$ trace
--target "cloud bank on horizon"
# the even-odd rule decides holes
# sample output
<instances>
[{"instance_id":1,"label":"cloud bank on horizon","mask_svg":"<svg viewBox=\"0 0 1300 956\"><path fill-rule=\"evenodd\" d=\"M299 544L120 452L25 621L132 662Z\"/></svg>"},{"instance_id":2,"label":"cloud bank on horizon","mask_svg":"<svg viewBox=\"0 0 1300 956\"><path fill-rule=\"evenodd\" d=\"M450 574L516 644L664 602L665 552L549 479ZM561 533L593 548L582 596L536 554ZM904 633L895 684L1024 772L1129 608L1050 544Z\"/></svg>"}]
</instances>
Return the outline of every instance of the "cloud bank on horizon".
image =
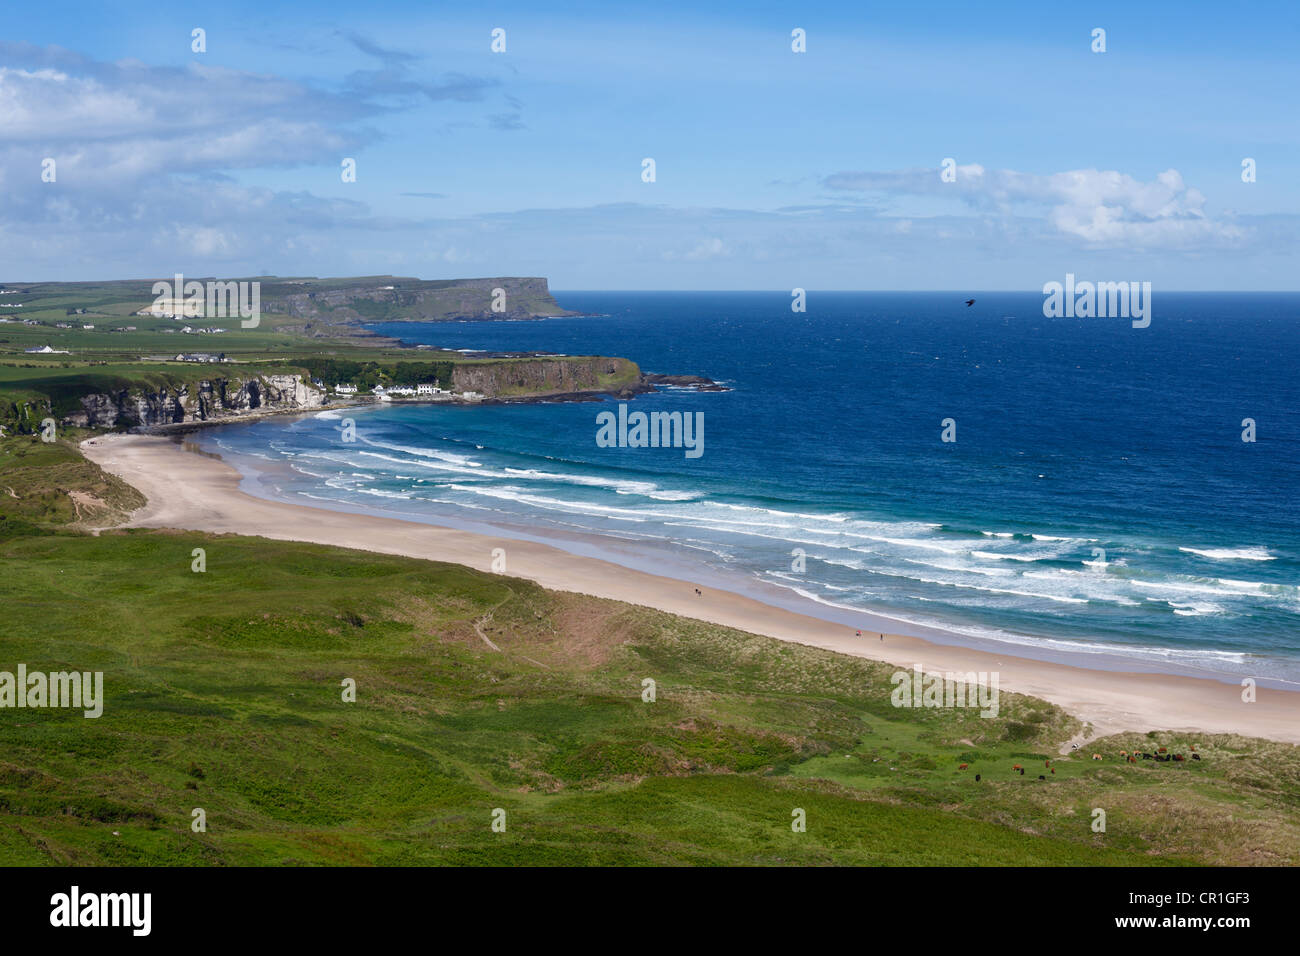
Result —
<instances>
[{"instance_id":1,"label":"cloud bank on horizon","mask_svg":"<svg viewBox=\"0 0 1300 956\"><path fill-rule=\"evenodd\" d=\"M1030 6L990 16L940 4L933 16L894 11L867 23L852 8L814 13L740 7L705 16L669 4L670 17L591 10L545 16L527 7L453 16L402 3L377 13L328 4L231 4L223 14L189 15L146 4L109 30L89 3L77 17L21 13L0 48L0 245L7 279L83 279L133 276L291 274L548 275L554 288L1032 289L1069 271L1154 281L1166 288L1296 289L1300 268L1300 132L1295 59L1278 36L1296 35L1297 12L1284 5L1260 5L1249 20L1184 3L1174 27L1115 7L1029 17ZM1107 29L1105 53L1092 49L1097 25ZM792 50L793 29L805 30L806 51ZM653 182L643 176L643 159L655 159Z\"/></svg>"}]
</instances>

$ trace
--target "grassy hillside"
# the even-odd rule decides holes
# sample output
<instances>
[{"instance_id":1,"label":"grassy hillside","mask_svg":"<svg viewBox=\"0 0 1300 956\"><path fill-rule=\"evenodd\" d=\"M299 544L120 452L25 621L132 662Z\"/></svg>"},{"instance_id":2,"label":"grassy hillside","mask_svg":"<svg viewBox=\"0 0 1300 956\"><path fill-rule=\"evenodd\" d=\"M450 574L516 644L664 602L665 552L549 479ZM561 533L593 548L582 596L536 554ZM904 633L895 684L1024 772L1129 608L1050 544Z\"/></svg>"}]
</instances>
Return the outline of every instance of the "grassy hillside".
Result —
<instances>
[{"instance_id":1,"label":"grassy hillside","mask_svg":"<svg viewBox=\"0 0 1300 956\"><path fill-rule=\"evenodd\" d=\"M119 523L132 511L145 504L145 499L136 490L83 457L73 443L75 435L49 444L24 435L0 441L0 537L11 537L25 533L50 533Z\"/></svg>"},{"instance_id":2,"label":"grassy hillside","mask_svg":"<svg viewBox=\"0 0 1300 956\"><path fill-rule=\"evenodd\" d=\"M30 522L0 538L0 576L6 583L0 670L102 670L107 700L99 720L57 709L0 711L0 864L559 864L1104 864L1300 862L1300 749L1238 738L1155 735L1090 743L1107 761L1056 758L1057 746L1078 728L1076 721L1044 701L1004 694L1000 717L989 721L966 711L894 709L889 702L891 668L614 602L549 592L531 583L450 565L253 538L162 532L45 535ZM1202 762L1125 765L1113 756L1119 749L1198 746ZM1108 811L1107 833L1090 831L1092 808ZM195 807L207 811L207 833L189 829ZM807 812L807 833L791 832L795 808ZM490 828L495 807L507 812L505 833ZM206 550L206 572L191 570L194 548ZM645 677L657 682L657 701L641 700ZM345 678L356 680L356 703L341 700Z\"/></svg>"},{"instance_id":3,"label":"grassy hillside","mask_svg":"<svg viewBox=\"0 0 1300 956\"><path fill-rule=\"evenodd\" d=\"M80 354L132 351L224 351L231 354L290 352L306 338L318 343L347 343L355 338L360 323L382 321L445 321L460 318L502 317L492 310L493 289L505 290L503 305L509 318L568 315L551 297L545 279L508 277L480 279L425 280L409 277L383 276L330 278L249 277L260 283L260 319L255 327L245 329L239 316L173 319L135 314L154 305L153 280L52 283L3 282L0 287L14 293L0 297L0 350L48 345ZM183 334L183 327L225 329L218 335ZM207 281L206 277L185 277L189 280Z\"/></svg>"}]
</instances>

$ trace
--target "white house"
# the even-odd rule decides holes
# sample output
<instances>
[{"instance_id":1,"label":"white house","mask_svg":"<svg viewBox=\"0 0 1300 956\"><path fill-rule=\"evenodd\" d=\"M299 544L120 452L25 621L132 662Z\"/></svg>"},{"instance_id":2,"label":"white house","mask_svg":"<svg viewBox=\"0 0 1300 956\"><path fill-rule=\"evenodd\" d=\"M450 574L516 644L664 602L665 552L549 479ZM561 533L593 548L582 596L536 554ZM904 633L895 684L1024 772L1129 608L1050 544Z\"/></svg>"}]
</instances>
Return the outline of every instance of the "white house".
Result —
<instances>
[{"instance_id":1,"label":"white house","mask_svg":"<svg viewBox=\"0 0 1300 956\"><path fill-rule=\"evenodd\" d=\"M391 395L412 396L416 394L416 389L411 386L406 386L401 385L397 386L394 386L388 389L388 393Z\"/></svg>"},{"instance_id":2,"label":"white house","mask_svg":"<svg viewBox=\"0 0 1300 956\"><path fill-rule=\"evenodd\" d=\"M378 395L382 395L386 394L386 389L382 384L378 384L372 388L372 394Z\"/></svg>"},{"instance_id":3,"label":"white house","mask_svg":"<svg viewBox=\"0 0 1300 956\"><path fill-rule=\"evenodd\" d=\"M356 385L346 384L338 384L334 386L334 392L338 394L354 394L358 391Z\"/></svg>"},{"instance_id":4,"label":"white house","mask_svg":"<svg viewBox=\"0 0 1300 956\"><path fill-rule=\"evenodd\" d=\"M416 395L430 395L441 394L445 391L432 383L421 383L416 385Z\"/></svg>"}]
</instances>

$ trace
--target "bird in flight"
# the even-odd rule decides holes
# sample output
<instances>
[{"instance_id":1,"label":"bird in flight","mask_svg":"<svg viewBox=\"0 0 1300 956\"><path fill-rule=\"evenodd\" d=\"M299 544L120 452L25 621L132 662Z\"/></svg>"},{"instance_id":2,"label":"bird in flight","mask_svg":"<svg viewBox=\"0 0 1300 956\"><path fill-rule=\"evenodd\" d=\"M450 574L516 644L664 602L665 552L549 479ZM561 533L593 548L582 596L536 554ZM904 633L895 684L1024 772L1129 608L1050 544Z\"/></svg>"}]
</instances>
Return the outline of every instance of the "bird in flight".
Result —
<instances>
[{"instance_id":1,"label":"bird in flight","mask_svg":"<svg viewBox=\"0 0 1300 956\"><path fill-rule=\"evenodd\" d=\"M976 300L972 298L965 301L966 306L968 307L973 306L973 305Z\"/></svg>"}]
</instances>

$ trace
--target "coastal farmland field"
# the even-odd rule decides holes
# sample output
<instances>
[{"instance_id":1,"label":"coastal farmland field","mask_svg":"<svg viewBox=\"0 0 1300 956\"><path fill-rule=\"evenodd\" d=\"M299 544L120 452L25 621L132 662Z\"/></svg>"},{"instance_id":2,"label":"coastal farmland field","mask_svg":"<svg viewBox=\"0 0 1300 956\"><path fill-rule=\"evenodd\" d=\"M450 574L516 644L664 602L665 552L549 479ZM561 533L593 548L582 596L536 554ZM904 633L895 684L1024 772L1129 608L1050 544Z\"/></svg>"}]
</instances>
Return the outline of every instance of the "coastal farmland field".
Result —
<instances>
[{"instance_id":1,"label":"coastal farmland field","mask_svg":"<svg viewBox=\"0 0 1300 956\"><path fill-rule=\"evenodd\" d=\"M1044 701L1005 693L995 720L954 709L896 709L889 703L890 667L614 602L548 591L530 582L439 563L255 538L177 532L92 530L138 502L69 446L21 436L0 442L7 489L0 489L0 573L5 583L3 660L104 672L106 702L97 720L63 709L15 712L0 727L0 864L930 864L951 865L1297 864L1300 763L1294 747L1236 737L1152 733L1091 742L1105 760L1058 756L1059 746L1080 730L1076 720ZM1195 745L1203 760L1181 764L1123 764L1118 751ZM104 503L102 519L48 502L73 490ZM1098 806L1109 815L1105 834L1089 827ZM206 833L190 829L195 807L206 813ZM806 813L807 832L791 831L796 809ZM356 681L356 702L343 701L342 683ZM192 571L195 548L205 551L206 571ZM496 809L506 811L505 832L491 829ZM655 681L655 701L642 700L646 678Z\"/></svg>"}]
</instances>

